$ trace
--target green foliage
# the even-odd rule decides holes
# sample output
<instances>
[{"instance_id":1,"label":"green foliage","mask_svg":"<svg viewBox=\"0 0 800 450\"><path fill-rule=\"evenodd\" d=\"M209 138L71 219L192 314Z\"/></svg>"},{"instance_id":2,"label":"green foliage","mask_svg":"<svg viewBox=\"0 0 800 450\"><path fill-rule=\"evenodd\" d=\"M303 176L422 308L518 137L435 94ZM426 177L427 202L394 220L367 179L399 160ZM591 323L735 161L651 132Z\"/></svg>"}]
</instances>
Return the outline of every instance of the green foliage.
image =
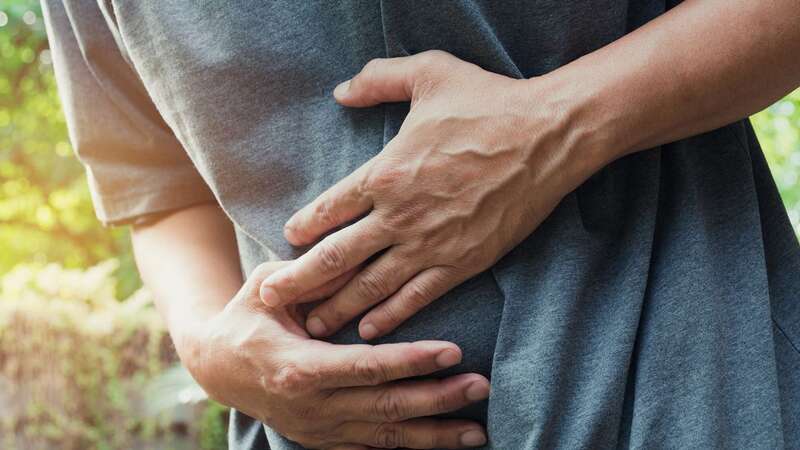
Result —
<instances>
[{"instance_id":1,"label":"green foliage","mask_svg":"<svg viewBox=\"0 0 800 450\"><path fill-rule=\"evenodd\" d=\"M224 406L210 400L208 407L205 410L201 419L202 423L200 427L200 447L204 450L220 450L227 441L227 429L225 425L228 419L229 409Z\"/></svg>"},{"instance_id":2,"label":"green foliage","mask_svg":"<svg viewBox=\"0 0 800 450\"><path fill-rule=\"evenodd\" d=\"M127 229L103 229L94 218L91 202L82 168L73 155L68 140L65 122L60 109L40 7L35 0L4 0L0 12L0 56L2 60L0 67L0 249L0 273L6 272L19 262L60 262L68 267L87 267L114 256L121 261L122 270L118 272L121 283L121 296L129 294L140 286L130 251Z\"/></svg>"},{"instance_id":3,"label":"green foliage","mask_svg":"<svg viewBox=\"0 0 800 450\"><path fill-rule=\"evenodd\" d=\"M153 416L143 404L145 388L176 360L157 315L147 303L134 265L127 228L105 229L95 219L83 169L73 155L58 98L39 2L35 0L3 0L0 10L0 214L0 274L4 274L0 306L0 448L61 448L65 449L170 448L195 448L200 440L204 448L225 449L226 408L214 403L202 403L190 422L182 425L163 413ZM113 257L120 263L104 263L88 271L72 270L92 266Z\"/></svg>"},{"instance_id":4,"label":"green foliage","mask_svg":"<svg viewBox=\"0 0 800 450\"><path fill-rule=\"evenodd\" d=\"M765 154L770 164L770 167L795 230L800 234L800 88L766 110L753 116L752 120Z\"/></svg>"},{"instance_id":5,"label":"green foliage","mask_svg":"<svg viewBox=\"0 0 800 450\"><path fill-rule=\"evenodd\" d=\"M177 408L152 412L148 407L147 388L151 381L177 360L148 291L140 290L120 302L116 297L113 273L118 264L111 259L87 270L66 269L54 264L44 266L20 265L2 278L0 288L0 386L7 387L0 390L0 447L10 449L114 449L133 448L147 442L146 448L195 448L198 441L211 448L224 448L224 408L217 405Z\"/></svg>"}]
</instances>

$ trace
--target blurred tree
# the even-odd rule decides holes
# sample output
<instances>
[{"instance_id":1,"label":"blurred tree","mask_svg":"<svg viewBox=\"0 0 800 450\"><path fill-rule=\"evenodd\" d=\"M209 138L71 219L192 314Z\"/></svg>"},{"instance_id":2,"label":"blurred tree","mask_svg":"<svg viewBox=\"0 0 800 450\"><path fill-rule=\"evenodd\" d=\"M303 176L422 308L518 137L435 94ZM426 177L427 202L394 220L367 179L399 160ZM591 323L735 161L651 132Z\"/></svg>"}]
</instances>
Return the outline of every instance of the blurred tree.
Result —
<instances>
[{"instance_id":1,"label":"blurred tree","mask_svg":"<svg viewBox=\"0 0 800 450\"><path fill-rule=\"evenodd\" d=\"M21 262L60 262L68 267L87 267L113 256L120 260L121 267L117 274L120 284L120 297L126 297L140 285L129 247L127 229L104 229L95 219L82 168L72 154L56 91L46 36L39 3L34 0L4 0L0 9L0 159L0 249L0 275Z\"/></svg>"}]
</instances>

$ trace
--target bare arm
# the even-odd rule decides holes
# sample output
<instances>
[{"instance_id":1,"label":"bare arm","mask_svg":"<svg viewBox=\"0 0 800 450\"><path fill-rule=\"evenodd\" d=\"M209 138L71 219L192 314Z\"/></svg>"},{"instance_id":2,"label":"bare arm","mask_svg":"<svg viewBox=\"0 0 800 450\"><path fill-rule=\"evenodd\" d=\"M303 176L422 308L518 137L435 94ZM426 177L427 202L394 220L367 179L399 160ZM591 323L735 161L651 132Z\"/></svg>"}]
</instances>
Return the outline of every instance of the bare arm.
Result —
<instances>
[{"instance_id":1,"label":"bare arm","mask_svg":"<svg viewBox=\"0 0 800 450\"><path fill-rule=\"evenodd\" d=\"M183 358L188 350L184 344L190 336L221 311L241 287L243 282L239 262L239 258L232 224L217 205L207 204L181 210L146 226L135 226L131 235L137 263L143 281L154 294L157 308L166 322L179 355Z\"/></svg>"},{"instance_id":2,"label":"bare arm","mask_svg":"<svg viewBox=\"0 0 800 450\"><path fill-rule=\"evenodd\" d=\"M800 85L800 4L795 0L689 0L634 32L543 77L528 81L535 91L550 90L549 100L565 113L563 127L571 132L576 142L597 142L595 164L601 166L619 156L711 130L748 116L766 107Z\"/></svg>"},{"instance_id":3,"label":"bare arm","mask_svg":"<svg viewBox=\"0 0 800 450\"><path fill-rule=\"evenodd\" d=\"M462 374L439 380L402 380L432 373L459 363L462 354L454 343L432 341L379 345L335 345L309 338L301 326L303 318L295 308L266 308L258 298L258 288L265 277L287 263L275 262L261 264L243 284L232 224L215 204L182 209L147 226L135 227L132 238L139 268L146 285L153 290L183 363L212 397L267 424L281 434L311 449L364 450L369 447L460 448L482 445L487 438L480 424L462 420L436 420L426 416L453 411L489 396L488 380L477 374ZM346 276L311 292L308 299L327 297L350 278Z\"/></svg>"},{"instance_id":4,"label":"bare arm","mask_svg":"<svg viewBox=\"0 0 800 450\"><path fill-rule=\"evenodd\" d=\"M285 235L293 245L309 245L326 236L298 260L267 279L261 292L265 304L280 305L301 301L302 289L324 282L382 252L333 297L310 312L306 327L316 336L328 335L367 310L359 325L361 336L367 340L387 333L453 287L490 266L537 228L568 193L609 162L624 155L713 129L756 112L800 84L800 6L796 0L688 0L629 35L546 75L522 81L491 73L443 52L431 51L407 57L374 60L333 92L337 102L348 107L369 107L386 102L411 101L411 108L398 134L381 153L297 212L286 224ZM330 234L334 230L355 219L352 224Z\"/></svg>"}]
</instances>

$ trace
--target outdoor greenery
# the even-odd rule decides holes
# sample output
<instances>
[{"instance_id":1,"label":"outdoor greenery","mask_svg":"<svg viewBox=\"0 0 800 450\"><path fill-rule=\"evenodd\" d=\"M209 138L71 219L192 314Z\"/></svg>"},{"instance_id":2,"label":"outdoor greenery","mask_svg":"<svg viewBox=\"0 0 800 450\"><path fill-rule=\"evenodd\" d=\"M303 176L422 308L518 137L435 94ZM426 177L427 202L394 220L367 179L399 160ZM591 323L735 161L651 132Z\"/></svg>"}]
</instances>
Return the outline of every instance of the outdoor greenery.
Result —
<instances>
[{"instance_id":1,"label":"outdoor greenery","mask_svg":"<svg viewBox=\"0 0 800 450\"><path fill-rule=\"evenodd\" d=\"M796 232L800 235L800 88L766 110L752 117L753 123L786 207L791 221Z\"/></svg>"},{"instance_id":2,"label":"outdoor greenery","mask_svg":"<svg viewBox=\"0 0 800 450\"><path fill-rule=\"evenodd\" d=\"M154 384L162 383L162 375L178 361L148 293L141 286L131 253L127 228L103 228L95 219L83 169L72 153L56 90L40 6L36 0L3 0L0 4L0 234L0 449L27 449L219 449L225 447L226 409L197 395L189 399L160 395L154 400L145 395ZM184 376L172 391L191 388L191 380ZM160 404L158 411L144 404Z\"/></svg>"},{"instance_id":3,"label":"outdoor greenery","mask_svg":"<svg viewBox=\"0 0 800 450\"><path fill-rule=\"evenodd\" d=\"M114 449L119 448L224 448L226 408L200 399L202 395L168 403L155 412L146 406L146 392L166 376L177 376L179 389L191 389L191 383L174 366L176 358L163 327L135 270L126 228L103 228L95 219L82 168L72 153L52 74L52 65L39 5L36 0L2 0L0 16L0 448ZM800 229L800 90L755 116L753 120L796 231Z\"/></svg>"},{"instance_id":4,"label":"outdoor greenery","mask_svg":"<svg viewBox=\"0 0 800 450\"><path fill-rule=\"evenodd\" d=\"M146 290L141 289L127 299L117 300L116 281L112 274L119 269L114 259L84 270L63 268L55 263L44 266L21 264L3 277L0 287L0 448L13 449L166 449L218 449L224 447L226 410L215 404L203 405L204 395L183 370L175 367L175 355L167 334Z\"/></svg>"}]
</instances>

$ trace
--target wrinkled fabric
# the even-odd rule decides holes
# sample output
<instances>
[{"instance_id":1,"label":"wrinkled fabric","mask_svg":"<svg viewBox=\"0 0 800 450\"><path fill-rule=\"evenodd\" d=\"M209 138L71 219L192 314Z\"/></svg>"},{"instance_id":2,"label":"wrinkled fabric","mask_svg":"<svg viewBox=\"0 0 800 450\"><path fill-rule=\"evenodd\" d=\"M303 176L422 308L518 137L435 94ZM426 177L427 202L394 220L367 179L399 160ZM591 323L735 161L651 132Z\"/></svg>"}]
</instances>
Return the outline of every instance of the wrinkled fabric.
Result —
<instances>
[{"instance_id":1,"label":"wrinkled fabric","mask_svg":"<svg viewBox=\"0 0 800 450\"><path fill-rule=\"evenodd\" d=\"M464 363L440 375L473 370L491 377L492 398L450 416L474 418L488 425L490 449L674 449L800 449L800 250L750 124L743 120L711 132L625 157L606 167L569 195L537 230L489 270L455 288L381 342L446 339L462 346ZM308 249L291 247L282 236L282 226L292 213L371 158L396 134L409 108L405 103L353 110L336 105L330 93L336 84L356 74L369 59L440 49L489 70L519 79L542 75L615 40L670 9L672 1L541 0L536 2L458 1L222 2L90 0L44 0L56 72L74 147L88 171L99 218L107 223L126 223L146 215L216 200L235 224L244 274L266 259L292 259ZM300 448L242 413L231 414L231 449L296 449ZM360 343L353 323L331 340Z\"/></svg>"}]
</instances>

